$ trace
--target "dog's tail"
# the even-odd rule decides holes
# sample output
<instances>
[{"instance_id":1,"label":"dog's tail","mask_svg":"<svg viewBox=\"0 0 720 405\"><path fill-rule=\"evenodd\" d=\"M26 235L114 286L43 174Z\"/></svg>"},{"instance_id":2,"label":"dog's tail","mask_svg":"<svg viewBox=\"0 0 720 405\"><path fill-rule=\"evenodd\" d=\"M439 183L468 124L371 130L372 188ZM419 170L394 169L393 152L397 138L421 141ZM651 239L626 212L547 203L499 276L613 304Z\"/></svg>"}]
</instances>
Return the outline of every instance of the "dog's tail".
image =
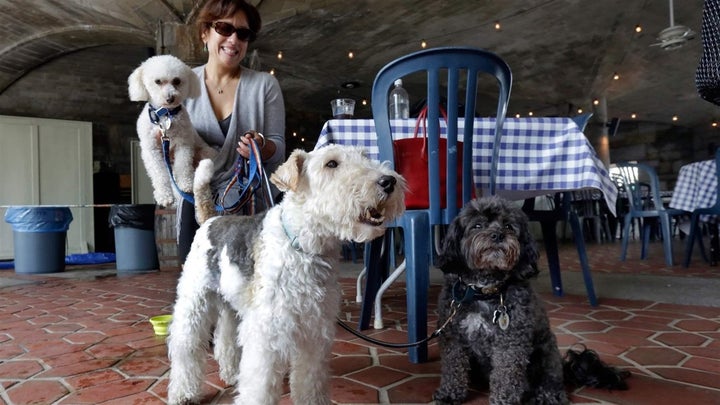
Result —
<instances>
[{"instance_id":1,"label":"dog's tail","mask_svg":"<svg viewBox=\"0 0 720 405\"><path fill-rule=\"evenodd\" d=\"M588 349L583 345L581 350L574 350L570 348L565 355L563 363L564 378L565 382L577 386L587 386L591 387L621 390L629 389L625 380L632 374L626 370L620 370L614 367L608 365L601 360L595 351Z\"/></svg>"},{"instance_id":2,"label":"dog's tail","mask_svg":"<svg viewBox=\"0 0 720 405\"><path fill-rule=\"evenodd\" d=\"M201 225L210 218L217 215L210 185L213 175L214 165L212 159L204 159L199 162L195 172L193 184L193 191L195 203L196 218L197 222Z\"/></svg>"}]
</instances>

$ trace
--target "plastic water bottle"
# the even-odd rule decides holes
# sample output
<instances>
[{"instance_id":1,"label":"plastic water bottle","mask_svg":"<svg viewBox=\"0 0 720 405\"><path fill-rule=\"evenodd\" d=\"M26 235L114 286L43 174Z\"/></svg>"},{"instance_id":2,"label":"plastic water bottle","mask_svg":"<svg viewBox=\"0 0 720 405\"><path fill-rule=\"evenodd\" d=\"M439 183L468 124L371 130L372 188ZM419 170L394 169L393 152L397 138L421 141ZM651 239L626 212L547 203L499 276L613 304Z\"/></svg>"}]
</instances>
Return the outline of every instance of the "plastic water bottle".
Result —
<instances>
[{"instance_id":1,"label":"plastic water bottle","mask_svg":"<svg viewBox=\"0 0 720 405\"><path fill-rule=\"evenodd\" d=\"M405 119L409 118L409 97L407 91L402 86L402 79L397 79L394 83L395 86L390 93L389 102L389 115L390 119Z\"/></svg>"}]
</instances>

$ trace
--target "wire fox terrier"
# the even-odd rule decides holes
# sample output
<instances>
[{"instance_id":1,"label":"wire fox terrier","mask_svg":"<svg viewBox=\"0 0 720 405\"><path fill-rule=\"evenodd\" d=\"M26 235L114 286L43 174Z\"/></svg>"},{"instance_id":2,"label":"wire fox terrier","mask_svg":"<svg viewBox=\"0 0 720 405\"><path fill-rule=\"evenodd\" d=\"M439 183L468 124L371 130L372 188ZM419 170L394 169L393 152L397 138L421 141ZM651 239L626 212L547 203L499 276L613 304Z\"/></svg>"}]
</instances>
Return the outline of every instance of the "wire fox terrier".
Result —
<instances>
[{"instance_id":1,"label":"wire fox terrier","mask_svg":"<svg viewBox=\"0 0 720 405\"><path fill-rule=\"evenodd\" d=\"M179 282L168 344L171 366L168 399L170 404L197 402L201 397L208 346L213 333L214 357L218 361L220 378L237 387L236 403L245 405L278 403L282 392L283 379L288 369L292 401L296 404L330 405L328 360L335 332L335 320L339 307L341 291L334 265L343 240L368 241L384 234L386 222L400 216L404 210L405 180L387 165L368 159L360 148L330 145L309 153L297 149L270 179L285 194L282 202L265 212L252 216L227 216L213 217L203 224L196 234Z\"/></svg>"}]
</instances>

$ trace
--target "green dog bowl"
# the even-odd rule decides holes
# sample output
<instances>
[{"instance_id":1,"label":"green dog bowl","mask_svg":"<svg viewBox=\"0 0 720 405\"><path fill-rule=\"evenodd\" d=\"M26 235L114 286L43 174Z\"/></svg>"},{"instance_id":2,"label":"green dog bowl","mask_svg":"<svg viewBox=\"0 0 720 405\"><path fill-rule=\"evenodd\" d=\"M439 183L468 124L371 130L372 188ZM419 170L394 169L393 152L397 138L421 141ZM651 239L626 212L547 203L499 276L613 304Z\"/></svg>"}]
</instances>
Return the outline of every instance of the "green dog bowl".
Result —
<instances>
[{"instance_id":1,"label":"green dog bowl","mask_svg":"<svg viewBox=\"0 0 720 405\"><path fill-rule=\"evenodd\" d=\"M161 315L155 316L150 318L149 320L153 327L154 331L157 336L164 336L168 335L168 329L169 325L172 320L172 315Z\"/></svg>"}]
</instances>

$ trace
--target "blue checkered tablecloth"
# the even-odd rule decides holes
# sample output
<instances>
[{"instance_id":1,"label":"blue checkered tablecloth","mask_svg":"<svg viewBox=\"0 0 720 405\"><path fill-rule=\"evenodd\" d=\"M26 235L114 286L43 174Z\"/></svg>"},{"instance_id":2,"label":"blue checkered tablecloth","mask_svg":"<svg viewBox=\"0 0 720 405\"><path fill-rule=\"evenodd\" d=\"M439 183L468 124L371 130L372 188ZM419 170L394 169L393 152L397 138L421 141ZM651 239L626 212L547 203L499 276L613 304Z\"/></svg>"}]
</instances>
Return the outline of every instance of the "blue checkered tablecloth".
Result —
<instances>
[{"instance_id":1,"label":"blue checkered tablecloth","mask_svg":"<svg viewBox=\"0 0 720 405\"><path fill-rule=\"evenodd\" d=\"M507 118L504 125L498 167L497 194L514 201L565 190L596 189L602 192L608 207L614 213L617 190L604 165L587 139L571 118ZM334 119L324 123L315 150L331 143L366 147L370 158L379 159L373 119ZM495 128L495 118L476 118L473 142L473 164L475 184L480 188L488 184L491 151ZM408 138L414 135L416 119L390 121L394 139ZM459 120L459 141L462 141L462 129L465 123ZM445 123L441 121L441 132L444 136Z\"/></svg>"},{"instance_id":2,"label":"blue checkered tablecloth","mask_svg":"<svg viewBox=\"0 0 720 405\"><path fill-rule=\"evenodd\" d=\"M718 183L717 182L715 159L687 164L681 167L670 204L671 208L681 209L688 211L692 211L697 208L704 208L713 206L716 200ZM703 220L707 220L706 216Z\"/></svg>"}]
</instances>

